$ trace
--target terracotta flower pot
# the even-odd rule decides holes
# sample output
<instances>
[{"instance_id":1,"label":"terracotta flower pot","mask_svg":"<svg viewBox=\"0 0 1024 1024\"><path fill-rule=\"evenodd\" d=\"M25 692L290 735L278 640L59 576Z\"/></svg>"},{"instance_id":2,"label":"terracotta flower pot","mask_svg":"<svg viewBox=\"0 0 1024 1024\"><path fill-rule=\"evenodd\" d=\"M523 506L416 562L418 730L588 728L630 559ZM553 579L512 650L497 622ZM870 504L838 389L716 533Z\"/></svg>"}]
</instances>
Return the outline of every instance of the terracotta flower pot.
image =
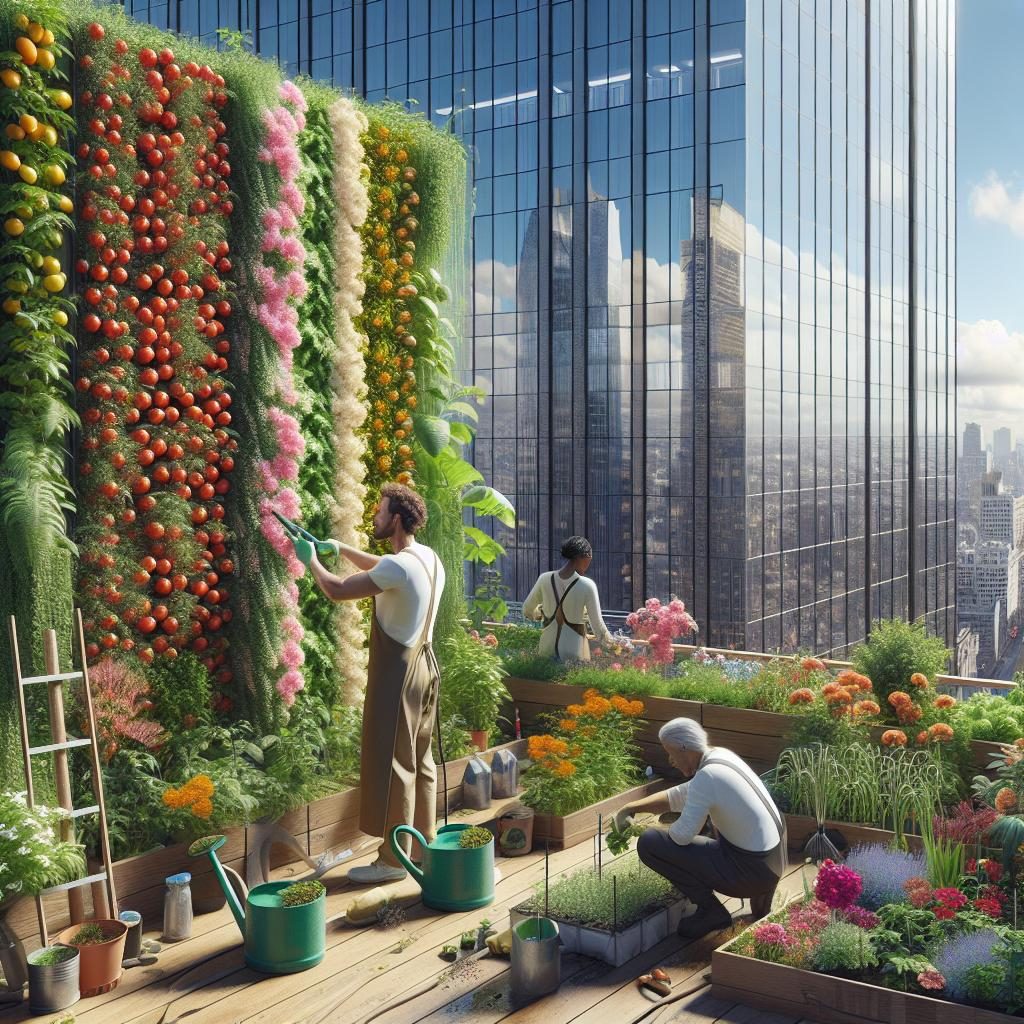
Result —
<instances>
[{"instance_id":1,"label":"terracotta flower pot","mask_svg":"<svg viewBox=\"0 0 1024 1024\"><path fill-rule=\"evenodd\" d=\"M489 730L470 730L471 741L479 751L485 751L488 746Z\"/></svg>"},{"instance_id":2,"label":"terracotta flower pot","mask_svg":"<svg viewBox=\"0 0 1024 1024\"><path fill-rule=\"evenodd\" d=\"M127 927L123 922L114 920L98 920L71 925L58 934L55 942L76 947L80 954L79 987L81 995L85 997L108 992L116 987L121 977ZM76 944L71 941L85 924L97 924L102 930L105 938L103 942Z\"/></svg>"}]
</instances>

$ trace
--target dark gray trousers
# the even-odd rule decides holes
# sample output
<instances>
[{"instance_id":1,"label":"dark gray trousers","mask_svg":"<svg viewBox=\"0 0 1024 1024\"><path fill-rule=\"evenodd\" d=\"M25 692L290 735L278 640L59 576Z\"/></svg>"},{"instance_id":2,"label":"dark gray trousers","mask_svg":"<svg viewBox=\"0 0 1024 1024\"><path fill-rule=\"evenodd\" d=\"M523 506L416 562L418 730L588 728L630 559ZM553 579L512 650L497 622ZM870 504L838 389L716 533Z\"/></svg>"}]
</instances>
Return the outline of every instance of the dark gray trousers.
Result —
<instances>
[{"instance_id":1,"label":"dark gray trousers","mask_svg":"<svg viewBox=\"0 0 1024 1024\"><path fill-rule=\"evenodd\" d=\"M640 861L672 882L679 891L699 907L707 905L713 898L715 892L734 897L770 896L776 889L780 877L775 850L764 854L751 854L719 839L697 836L687 845L676 844L665 829L649 828L638 838L637 849Z\"/></svg>"}]
</instances>

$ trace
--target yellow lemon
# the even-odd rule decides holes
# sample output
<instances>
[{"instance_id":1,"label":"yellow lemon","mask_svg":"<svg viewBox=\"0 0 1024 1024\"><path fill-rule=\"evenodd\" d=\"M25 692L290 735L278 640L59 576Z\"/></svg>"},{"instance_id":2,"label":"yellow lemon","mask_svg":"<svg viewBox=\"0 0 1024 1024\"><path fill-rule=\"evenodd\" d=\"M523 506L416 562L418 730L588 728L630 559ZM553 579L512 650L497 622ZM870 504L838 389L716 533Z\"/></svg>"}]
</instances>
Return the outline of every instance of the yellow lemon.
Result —
<instances>
[{"instance_id":1,"label":"yellow lemon","mask_svg":"<svg viewBox=\"0 0 1024 1024\"><path fill-rule=\"evenodd\" d=\"M36 44L41 43L45 31L42 25L34 21L30 21L27 27L27 31L31 41Z\"/></svg>"},{"instance_id":2,"label":"yellow lemon","mask_svg":"<svg viewBox=\"0 0 1024 1024\"><path fill-rule=\"evenodd\" d=\"M28 289L28 284L22 279L13 277L8 279L5 283L6 288L10 291L20 294L24 294Z\"/></svg>"},{"instance_id":3,"label":"yellow lemon","mask_svg":"<svg viewBox=\"0 0 1024 1024\"><path fill-rule=\"evenodd\" d=\"M46 256L43 260L42 268L45 274L56 274L61 272L61 265L59 260L53 256Z\"/></svg>"},{"instance_id":4,"label":"yellow lemon","mask_svg":"<svg viewBox=\"0 0 1024 1024\"><path fill-rule=\"evenodd\" d=\"M23 13L19 13L15 18L15 25L18 29L23 31L27 29L29 24L29 18Z\"/></svg>"},{"instance_id":5,"label":"yellow lemon","mask_svg":"<svg viewBox=\"0 0 1024 1024\"><path fill-rule=\"evenodd\" d=\"M43 284L47 291L51 293L55 293L60 291L66 286L66 276L62 273L56 273L45 276L43 280Z\"/></svg>"},{"instance_id":6,"label":"yellow lemon","mask_svg":"<svg viewBox=\"0 0 1024 1024\"><path fill-rule=\"evenodd\" d=\"M0 81L7 87L14 90L20 88L22 79L20 74L12 69L8 68L0 71Z\"/></svg>"},{"instance_id":7,"label":"yellow lemon","mask_svg":"<svg viewBox=\"0 0 1024 1024\"><path fill-rule=\"evenodd\" d=\"M48 184L52 186L58 186L64 183L66 179L65 173L62 167L56 164L47 164L43 170L44 176Z\"/></svg>"},{"instance_id":8,"label":"yellow lemon","mask_svg":"<svg viewBox=\"0 0 1024 1024\"><path fill-rule=\"evenodd\" d=\"M35 184L38 178L38 173L34 168L27 164L23 164L19 167L18 172L22 179L28 184Z\"/></svg>"},{"instance_id":9,"label":"yellow lemon","mask_svg":"<svg viewBox=\"0 0 1024 1024\"><path fill-rule=\"evenodd\" d=\"M16 141L23 140L26 136L25 132L18 124L8 124L5 129L6 138Z\"/></svg>"},{"instance_id":10,"label":"yellow lemon","mask_svg":"<svg viewBox=\"0 0 1024 1024\"><path fill-rule=\"evenodd\" d=\"M48 92L49 97L60 110L68 110L71 106L73 101L71 96L67 91L59 89L50 89Z\"/></svg>"},{"instance_id":11,"label":"yellow lemon","mask_svg":"<svg viewBox=\"0 0 1024 1024\"><path fill-rule=\"evenodd\" d=\"M69 196L61 195L59 201L59 209L66 214L71 214L74 210L74 205L72 200Z\"/></svg>"},{"instance_id":12,"label":"yellow lemon","mask_svg":"<svg viewBox=\"0 0 1024 1024\"><path fill-rule=\"evenodd\" d=\"M48 29L44 29L41 41L42 45L47 47L52 46L55 41L54 33Z\"/></svg>"},{"instance_id":13,"label":"yellow lemon","mask_svg":"<svg viewBox=\"0 0 1024 1024\"><path fill-rule=\"evenodd\" d=\"M35 131L39 123L36 117L30 114L23 114L19 119L19 125L25 134Z\"/></svg>"},{"instance_id":14,"label":"yellow lemon","mask_svg":"<svg viewBox=\"0 0 1024 1024\"><path fill-rule=\"evenodd\" d=\"M9 217L4 223L4 229L7 234L16 237L21 235L24 231L24 224L21 219L14 217Z\"/></svg>"},{"instance_id":15,"label":"yellow lemon","mask_svg":"<svg viewBox=\"0 0 1024 1024\"><path fill-rule=\"evenodd\" d=\"M0 166L11 171L17 170L21 165L21 161L17 154L12 151L6 150L0 152Z\"/></svg>"},{"instance_id":16,"label":"yellow lemon","mask_svg":"<svg viewBox=\"0 0 1024 1024\"><path fill-rule=\"evenodd\" d=\"M52 70L55 66L55 59L53 54L49 49L39 48L37 54L37 59L36 66L44 70Z\"/></svg>"},{"instance_id":17,"label":"yellow lemon","mask_svg":"<svg viewBox=\"0 0 1024 1024\"><path fill-rule=\"evenodd\" d=\"M42 126L41 137L42 141L47 145L51 147L56 146L58 139L57 132L55 128L49 125Z\"/></svg>"},{"instance_id":18,"label":"yellow lemon","mask_svg":"<svg viewBox=\"0 0 1024 1024\"><path fill-rule=\"evenodd\" d=\"M3 311L9 315L13 315L19 312L21 308L20 300L13 298L7 298L2 304Z\"/></svg>"},{"instance_id":19,"label":"yellow lemon","mask_svg":"<svg viewBox=\"0 0 1024 1024\"><path fill-rule=\"evenodd\" d=\"M68 315L62 310L56 310L53 315L53 319L55 323L62 327L67 326L68 322Z\"/></svg>"},{"instance_id":20,"label":"yellow lemon","mask_svg":"<svg viewBox=\"0 0 1024 1024\"><path fill-rule=\"evenodd\" d=\"M15 41L15 48L20 55L24 63L28 66L34 65L37 61L38 51L34 42L29 37L21 36Z\"/></svg>"}]
</instances>

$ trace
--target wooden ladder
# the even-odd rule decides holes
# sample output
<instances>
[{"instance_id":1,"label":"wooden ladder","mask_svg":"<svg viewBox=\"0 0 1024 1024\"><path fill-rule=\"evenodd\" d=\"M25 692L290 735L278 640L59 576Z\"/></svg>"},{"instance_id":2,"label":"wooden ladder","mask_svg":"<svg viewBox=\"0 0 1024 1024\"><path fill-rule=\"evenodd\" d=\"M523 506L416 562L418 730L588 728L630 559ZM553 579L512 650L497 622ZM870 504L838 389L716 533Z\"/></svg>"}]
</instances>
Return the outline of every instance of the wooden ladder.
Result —
<instances>
[{"instance_id":1,"label":"wooden ladder","mask_svg":"<svg viewBox=\"0 0 1024 1024\"><path fill-rule=\"evenodd\" d=\"M34 807L32 760L35 755L54 754L57 801L68 813L68 818L61 823L61 840L74 841L74 819L93 814L98 814L103 870L44 890L36 897L40 937L44 948L49 942L43 900L46 895L67 892L72 924L85 919L82 887L94 885L94 911L101 913L100 885L105 882L107 908L110 919L116 919L118 911L110 851L95 719L88 673L81 610L75 609L75 629L81 667L80 671L60 672L55 630L47 630L44 638L45 674L23 677L15 616L10 617L9 625L14 668L28 807ZM96 804L78 809L73 808L67 750L86 746L90 748L93 790ZM31 745L24 688L35 684L46 684L48 689L50 724L52 743L35 746ZM82 680L89 736L85 738L68 738L64 713L63 683Z\"/></svg>"}]
</instances>

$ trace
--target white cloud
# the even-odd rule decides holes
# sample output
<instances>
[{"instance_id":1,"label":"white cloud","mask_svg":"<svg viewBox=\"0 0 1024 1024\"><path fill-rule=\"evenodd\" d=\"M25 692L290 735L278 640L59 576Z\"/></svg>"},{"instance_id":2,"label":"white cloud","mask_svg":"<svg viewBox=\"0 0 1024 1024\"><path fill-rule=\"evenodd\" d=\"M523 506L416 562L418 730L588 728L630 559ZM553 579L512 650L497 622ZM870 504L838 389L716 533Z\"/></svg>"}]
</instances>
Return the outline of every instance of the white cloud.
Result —
<instances>
[{"instance_id":1,"label":"white cloud","mask_svg":"<svg viewBox=\"0 0 1024 1024\"><path fill-rule=\"evenodd\" d=\"M967 422L978 422L982 424L986 438L990 438L992 430L1000 426L1011 426L1015 438L1024 432L1024 404L1020 398L1024 393L1024 332L1010 330L998 320L980 320L973 323L958 323L957 337L958 426L961 432Z\"/></svg>"},{"instance_id":2,"label":"white cloud","mask_svg":"<svg viewBox=\"0 0 1024 1024\"><path fill-rule=\"evenodd\" d=\"M970 208L973 215L980 220L993 222L1005 225L1016 235L1024 236L1024 191L1017 191L1017 195L1011 193L1012 186L1008 186L993 170L987 177L983 183L975 186L970 193Z\"/></svg>"}]
</instances>

